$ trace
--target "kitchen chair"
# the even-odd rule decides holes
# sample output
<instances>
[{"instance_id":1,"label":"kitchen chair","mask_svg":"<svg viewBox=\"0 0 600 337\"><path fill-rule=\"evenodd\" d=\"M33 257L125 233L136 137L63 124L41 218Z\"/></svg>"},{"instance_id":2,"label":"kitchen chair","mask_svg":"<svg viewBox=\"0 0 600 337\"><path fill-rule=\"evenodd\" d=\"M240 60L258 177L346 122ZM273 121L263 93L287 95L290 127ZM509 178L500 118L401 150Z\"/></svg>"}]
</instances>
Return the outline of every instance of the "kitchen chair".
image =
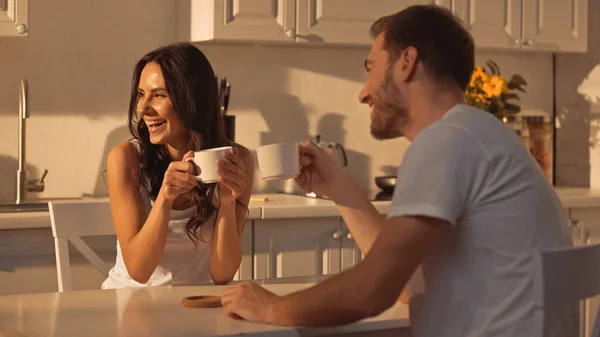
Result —
<instances>
[{"instance_id":1,"label":"kitchen chair","mask_svg":"<svg viewBox=\"0 0 600 337\"><path fill-rule=\"evenodd\" d=\"M580 301L600 294L600 244L583 246L559 248L541 252L536 257L536 269L534 275L534 295L535 315L540 331L534 336L539 337L548 335L544 330L545 314L551 310L577 304ZM600 309L594 323L590 337L600 337ZM585 336L585 331L582 327L581 322L585 317L580 317L580 336Z\"/></svg>"},{"instance_id":2,"label":"kitchen chair","mask_svg":"<svg viewBox=\"0 0 600 337\"><path fill-rule=\"evenodd\" d=\"M107 276L110 268L81 238L81 236L88 236L111 235L115 235L109 200L96 200L92 199L88 200L67 201L52 201L48 203L55 246L58 287L60 292L69 291L73 290L72 284L70 258L69 257L69 241L102 275Z\"/></svg>"}]
</instances>

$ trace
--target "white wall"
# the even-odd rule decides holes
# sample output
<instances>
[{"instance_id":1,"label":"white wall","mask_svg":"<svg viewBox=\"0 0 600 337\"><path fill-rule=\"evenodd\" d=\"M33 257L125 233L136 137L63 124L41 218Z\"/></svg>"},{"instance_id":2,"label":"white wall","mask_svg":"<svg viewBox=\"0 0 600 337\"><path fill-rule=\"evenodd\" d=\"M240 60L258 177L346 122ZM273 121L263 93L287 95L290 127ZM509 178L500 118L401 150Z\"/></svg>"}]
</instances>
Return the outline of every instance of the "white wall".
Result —
<instances>
[{"instance_id":1,"label":"white wall","mask_svg":"<svg viewBox=\"0 0 600 337\"><path fill-rule=\"evenodd\" d=\"M556 84L557 88L557 113L561 122L561 127L558 131L557 140L557 184L564 185L600 188L600 126L599 122L600 106L600 1L589 1L588 33L588 52L584 54L557 54Z\"/></svg>"},{"instance_id":2,"label":"white wall","mask_svg":"<svg viewBox=\"0 0 600 337\"><path fill-rule=\"evenodd\" d=\"M104 169L106 154L112 146L128 137L126 118L131 73L134 62L146 52L160 45L177 40L177 2L153 0L104 1L90 0L37 1L30 1L30 38L0 41L0 123L4 128L0 140L0 201L11 200L13 196L17 148L17 92L19 79L26 78L30 81L30 98L31 114L27 127L27 161L34 177L47 167L48 171L46 191L38 196L51 198L87 195L107 195L101 173ZM197 44L207 55L218 74L227 76L232 84L230 112L238 117L236 140L251 149L265 143L289 140L302 140L320 132L324 141L340 141L349 150L350 172L365 189L374 189L373 176L390 173L385 167L397 167L408 144L403 140L378 142L370 138L368 109L357 102L357 97L364 78L362 63L368 48L304 48L298 47L209 44ZM552 112L551 59L550 54L501 53L477 52L477 61L481 63L493 58L507 76L517 71L529 81L528 92L522 99L523 107ZM272 191L278 188L278 184L267 185L257 179L255 191Z\"/></svg>"}]
</instances>

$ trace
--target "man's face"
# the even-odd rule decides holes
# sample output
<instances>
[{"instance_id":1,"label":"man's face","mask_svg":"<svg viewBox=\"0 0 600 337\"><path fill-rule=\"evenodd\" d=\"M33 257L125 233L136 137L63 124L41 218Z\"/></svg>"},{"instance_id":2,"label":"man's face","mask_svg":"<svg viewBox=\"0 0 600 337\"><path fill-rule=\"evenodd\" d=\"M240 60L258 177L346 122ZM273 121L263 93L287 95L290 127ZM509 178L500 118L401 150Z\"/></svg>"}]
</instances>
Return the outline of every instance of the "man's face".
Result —
<instances>
[{"instance_id":1,"label":"man's face","mask_svg":"<svg viewBox=\"0 0 600 337\"><path fill-rule=\"evenodd\" d=\"M368 76L363 88L360 93L359 100L363 103L368 104L371 109L371 133L375 139L381 140L395 138L403 136L403 130L407 125L409 121L409 113L405 97L401 92L399 87L394 78L396 60L389 61L389 54L384 48L384 35L382 32L375 40L368 56L365 62L365 66Z\"/></svg>"}]
</instances>

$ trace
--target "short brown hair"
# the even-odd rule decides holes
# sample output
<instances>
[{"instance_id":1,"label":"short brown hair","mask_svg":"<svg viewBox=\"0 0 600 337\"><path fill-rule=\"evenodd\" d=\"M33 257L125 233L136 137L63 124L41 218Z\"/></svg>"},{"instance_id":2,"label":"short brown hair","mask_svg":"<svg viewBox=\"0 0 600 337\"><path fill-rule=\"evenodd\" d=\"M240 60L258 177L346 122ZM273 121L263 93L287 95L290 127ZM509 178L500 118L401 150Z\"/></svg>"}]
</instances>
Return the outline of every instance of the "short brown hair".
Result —
<instances>
[{"instance_id":1,"label":"short brown hair","mask_svg":"<svg viewBox=\"0 0 600 337\"><path fill-rule=\"evenodd\" d=\"M472 36L464 27L463 23L447 9L434 5L415 5L407 8L393 15L383 17L377 20L371 27L370 33L374 39L383 32L385 40L384 47L390 55L390 62L393 62L404 49L411 46L417 49L419 59L433 76L445 78L455 81L463 90L467 89L474 66L474 42Z\"/></svg>"}]
</instances>

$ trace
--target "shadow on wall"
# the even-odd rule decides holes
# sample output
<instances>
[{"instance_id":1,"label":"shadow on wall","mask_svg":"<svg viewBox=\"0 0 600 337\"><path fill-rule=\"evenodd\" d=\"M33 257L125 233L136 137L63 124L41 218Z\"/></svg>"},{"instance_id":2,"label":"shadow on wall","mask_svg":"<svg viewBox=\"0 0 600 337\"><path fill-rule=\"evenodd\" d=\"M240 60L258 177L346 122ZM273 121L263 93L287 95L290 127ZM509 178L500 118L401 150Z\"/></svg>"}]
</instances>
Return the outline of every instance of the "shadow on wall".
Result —
<instances>
[{"instance_id":1,"label":"shadow on wall","mask_svg":"<svg viewBox=\"0 0 600 337\"><path fill-rule=\"evenodd\" d=\"M63 0L59 1L35 1L29 9L29 17L31 24L29 37L24 39L9 39L1 41L2 57L0 64L2 79L0 86L0 114L14 113L17 109L17 92L19 79L25 78L29 80L31 95L30 101L32 114L73 115L84 115L95 118L104 116L108 113L120 114L127 105L134 62L149 50L164 44L177 40L176 20L177 2L166 1L128 0L129 1L109 0L99 1Z\"/></svg>"},{"instance_id":2,"label":"shadow on wall","mask_svg":"<svg viewBox=\"0 0 600 337\"><path fill-rule=\"evenodd\" d=\"M346 141L347 132L343 127L343 123L346 118L344 115L338 113L330 112L323 115L319 120L317 124L317 134L320 135L321 142L326 143L340 143L345 149L348 165L345 169L355 182L360 186L369 186L370 182L370 167L371 161L370 156L347 148Z\"/></svg>"},{"instance_id":3,"label":"shadow on wall","mask_svg":"<svg viewBox=\"0 0 600 337\"><path fill-rule=\"evenodd\" d=\"M556 112L561 126L557 131L557 139L556 146L557 162L556 186L590 187L590 152L598 148L598 123L596 114L592 115L592 101L600 95L600 32L600 2L592 1L589 3L588 34L588 52L584 54L565 53L556 55L557 66L556 75Z\"/></svg>"},{"instance_id":4,"label":"shadow on wall","mask_svg":"<svg viewBox=\"0 0 600 337\"><path fill-rule=\"evenodd\" d=\"M0 202L12 202L15 200L16 178L16 171L18 167L18 162L16 158L8 156L0 155L0 172L4 172L0 177ZM39 177L39 173L38 168L34 166L26 163L26 168L29 172L30 180L34 177Z\"/></svg>"},{"instance_id":5,"label":"shadow on wall","mask_svg":"<svg viewBox=\"0 0 600 337\"><path fill-rule=\"evenodd\" d=\"M275 94L259 94L255 96L256 101L256 105L263 117L269 131L260 132L260 144L265 145L283 142L300 142L309 138L308 128L307 107L301 103L298 97L291 95L280 93ZM260 168L257 166L255 177L254 190L263 193L280 191L293 180L287 181L264 181L260 176ZM258 163L255 153L255 163Z\"/></svg>"},{"instance_id":6,"label":"shadow on wall","mask_svg":"<svg viewBox=\"0 0 600 337\"><path fill-rule=\"evenodd\" d=\"M118 144L128 140L131 138L131 134L128 128L128 126L124 125L110 132L107 138L104 149L102 153L102 158L100 166L96 178L96 182L92 196L97 197L104 197L108 196L107 180L106 176L107 162L107 157L110 151ZM83 194L84 197L91 196Z\"/></svg>"}]
</instances>

